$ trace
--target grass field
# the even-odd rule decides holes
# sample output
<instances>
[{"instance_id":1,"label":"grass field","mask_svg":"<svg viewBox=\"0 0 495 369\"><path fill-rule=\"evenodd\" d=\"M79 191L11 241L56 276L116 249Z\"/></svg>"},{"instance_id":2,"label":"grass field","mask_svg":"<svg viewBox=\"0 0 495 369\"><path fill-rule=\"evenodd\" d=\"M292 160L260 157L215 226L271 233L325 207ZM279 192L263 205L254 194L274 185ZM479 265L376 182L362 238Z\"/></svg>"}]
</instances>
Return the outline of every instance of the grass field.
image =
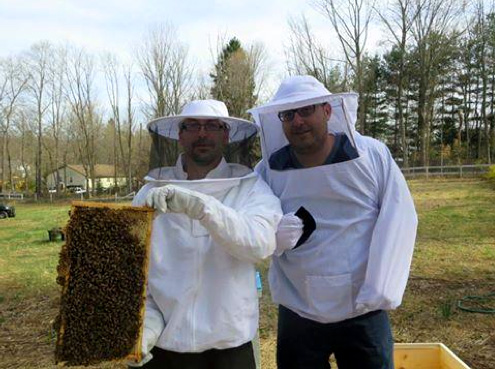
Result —
<instances>
[{"instance_id":1,"label":"grass field","mask_svg":"<svg viewBox=\"0 0 495 369\"><path fill-rule=\"evenodd\" d=\"M457 308L458 300L469 295L484 295L495 291L495 188L485 181L473 179L469 180L452 179L448 180L411 181L410 185L418 211L420 222L411 275L402 306L391 314L396 342L443 342L474 369L495 369L495 314L465 312ZM17 203L17 217L0 221L0 368L55 368L53 361L54 336L50 326L58 310L59 289L55 283L56 267L62 242L48 242L48 229L64 225L68 218L69 205L25 205ZM264 278L264 292L261 303L260 331L263 369L275 369L276 307L271 304L266 279L267 262L259 266ZM108 363L94 368L125 368L121 363ZM495 309L495 297L484 304Z\"/></svg>"}]
</instances>

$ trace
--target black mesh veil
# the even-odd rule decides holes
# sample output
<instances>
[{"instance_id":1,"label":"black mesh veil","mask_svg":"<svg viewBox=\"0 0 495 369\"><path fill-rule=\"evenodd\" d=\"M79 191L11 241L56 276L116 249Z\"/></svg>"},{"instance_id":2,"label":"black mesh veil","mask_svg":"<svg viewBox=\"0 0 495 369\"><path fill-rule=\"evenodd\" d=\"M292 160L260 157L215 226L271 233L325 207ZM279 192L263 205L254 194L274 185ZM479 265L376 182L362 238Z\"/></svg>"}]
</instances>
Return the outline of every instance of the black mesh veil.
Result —
<instances>
[{"instance_id":1,"label":"black mesh veil","mask_svg":"<svg viewBox=\"0 0 495 369\"><path fill-rule=\"evenodd\" d=\"M154 175L159 175L160 171L157 169L175 166L178 159L183 150L178 141L178 124L154 124L151 122L148 126L148 130L151 137L151 144L149 166L149 173L153 171ZM229 163L241 164L252 169L259 158L256 152L255 148L257 140L257 129L254 123L235 124L229 121L225 123L229 124L229 142L224 149L224 158Z\"/></svg>"}]
</instances>

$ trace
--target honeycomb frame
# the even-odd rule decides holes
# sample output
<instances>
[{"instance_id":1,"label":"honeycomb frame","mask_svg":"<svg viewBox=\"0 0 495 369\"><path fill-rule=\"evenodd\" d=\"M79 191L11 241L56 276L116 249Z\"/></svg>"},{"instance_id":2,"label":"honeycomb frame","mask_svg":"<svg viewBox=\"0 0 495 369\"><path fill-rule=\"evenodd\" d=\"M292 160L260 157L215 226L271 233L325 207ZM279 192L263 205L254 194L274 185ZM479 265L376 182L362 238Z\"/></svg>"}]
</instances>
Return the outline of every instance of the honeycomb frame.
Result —
<instances>
[{"instance_id":1,"label":"honeycomb frame","mask_svg":"<svg viewBox=\"0 0 495 369\"><path fill-rule=\"evenodd\" d=\"M150 208L92 202L72 201L69 221L65 229L66 241L60 253L57 282L62 286L61 295L60 310L54 326L58 333L55 350L55 362L61 366L91 365L106 361L118 361L126 359L138 362L142 359L141 347L150 251L150 242L154 209ZM124 328L123 338L115 332L114 327L109 323L121 324L120 328ZM113 332L115 336L107 337L105 331ZM92 340L96 337L102 341L96 345ZM122 325L127 319L129 326ZM117 296L109 297L116 292ZM127 301L129 305L122 305Z\"/></svg>"}]
</instances>

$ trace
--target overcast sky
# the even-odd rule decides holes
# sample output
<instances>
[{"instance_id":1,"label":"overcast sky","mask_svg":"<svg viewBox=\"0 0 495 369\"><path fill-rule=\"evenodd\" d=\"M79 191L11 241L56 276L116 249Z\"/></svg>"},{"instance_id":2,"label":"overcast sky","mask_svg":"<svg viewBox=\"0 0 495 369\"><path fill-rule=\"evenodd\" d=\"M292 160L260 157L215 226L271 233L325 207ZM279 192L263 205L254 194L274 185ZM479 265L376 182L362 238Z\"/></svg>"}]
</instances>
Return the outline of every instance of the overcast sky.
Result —
<instances>
[{"instance_id":1,"label":"overcast sky","mask_svg":"<svg viewBox=\"0 0 495 369\"><path fill-rule=\"evenodd\" d=\"M83 46L90 52L111 51L123 59L130 56L134 47L150 28L157 24L169 22L177 27L180 40L188 46L191 59L199 70L207 74L213 63L212 50L216 50L216 43L219 35L227 40L235 36L246 46L259 41L264 44L268 52L272 80L278 82L285 72L284 55L284 42L287 46L288 32L287 21L289 17L306 16L316 35L321 38L323 43L333 49L338 49L338 41L331 37L332 32L329 21L311 6L311 0L140 0L0 0L0 58L25 50L38 41L47 40L55 44L67 42L79 46Z\"/></svg>"}]
</instances>

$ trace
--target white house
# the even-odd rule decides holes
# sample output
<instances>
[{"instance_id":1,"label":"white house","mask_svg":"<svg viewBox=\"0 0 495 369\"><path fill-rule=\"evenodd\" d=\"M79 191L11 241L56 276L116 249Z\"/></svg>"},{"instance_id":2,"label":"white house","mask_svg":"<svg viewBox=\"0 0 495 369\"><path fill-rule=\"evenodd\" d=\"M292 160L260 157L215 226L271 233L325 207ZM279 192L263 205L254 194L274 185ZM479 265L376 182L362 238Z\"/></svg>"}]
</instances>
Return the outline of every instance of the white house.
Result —
<instances>
[{"instance_id":1,"label":"white house","mask_svg":"<svg viewBox=\"0 0 495 369\"><path fill-rule=\"evenodd\" d=\"M68 164L48 174L46 178L46 184L49 189L55 189L58 182L59 189L72 188L78 187L91 190L92 186L91 180L87 181L86 175L83 165L72 164ZM113 165L101 164L95 164L95 187L105 189L114 187L115 185L119 186L123 186L127 184L127 178L117 173L117 177L115 177L115 168Z\"/></svg>"}]
</instances>

